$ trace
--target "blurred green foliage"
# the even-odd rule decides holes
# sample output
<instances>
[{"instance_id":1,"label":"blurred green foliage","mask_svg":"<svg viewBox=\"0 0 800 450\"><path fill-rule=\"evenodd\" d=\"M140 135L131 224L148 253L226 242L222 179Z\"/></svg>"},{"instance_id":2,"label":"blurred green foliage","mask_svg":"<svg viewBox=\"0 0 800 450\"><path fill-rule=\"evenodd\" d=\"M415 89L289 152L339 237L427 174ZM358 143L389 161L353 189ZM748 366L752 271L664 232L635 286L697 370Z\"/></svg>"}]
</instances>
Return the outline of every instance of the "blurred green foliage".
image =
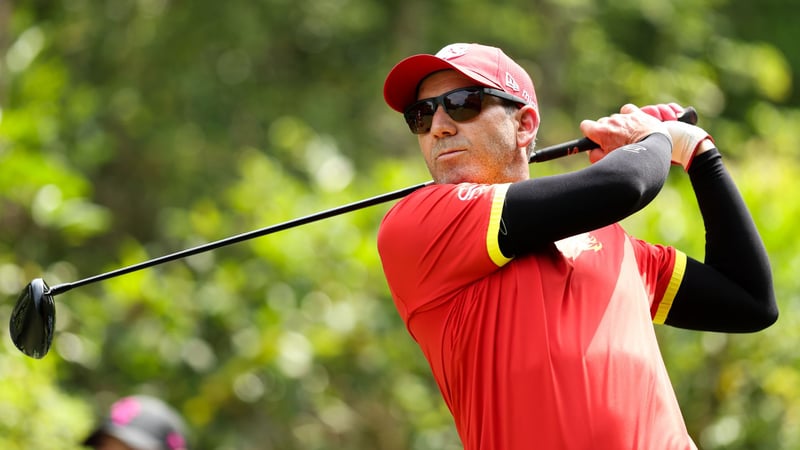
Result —
<instances>
[{"instance_id":1,"label":"blurred green foliage","mask_svg":"<svg viewBox=\"0 0 800 450\"><path fill-rule=\"evenodd\" d=\"M800 252L796 231L799 218L800 136L799 52L796 41L797 10L777 0L755 3L742 0L488 1L269 0L226 3L204 1L130 0L48 2L32 1L0 2L0 294L0 322L7 323L17 293L33 278L43 276L52 286L428 180L406 125L382 102L382 80L395 62L413 53L434 52L449 42L475 41L500 46L533 74L544 118L538 142L547 145L576 137L578 120L613 113L622 103L678 102L695 106L722 150L756 218L770 252L782 314L776 326L758 334L728 335L658 328L662 349L692 435L703 449L800 449L800 366L797 359ZM425 362L394 311L375 249L375 235L386 204L82 288L57 297L57 333L51 354L38 361L23 356L5 335L0 346L0 449L75 449L100 413L118 396L139 392L160 395L187 416L197 449L457 449L461 446ZM676 172L657 200L625 224L636 236L675 245L702 259L702 229L686 177ZM582 167L586 159L576 158L531 167L535 176Z\"/></svg>"}]
</instances>

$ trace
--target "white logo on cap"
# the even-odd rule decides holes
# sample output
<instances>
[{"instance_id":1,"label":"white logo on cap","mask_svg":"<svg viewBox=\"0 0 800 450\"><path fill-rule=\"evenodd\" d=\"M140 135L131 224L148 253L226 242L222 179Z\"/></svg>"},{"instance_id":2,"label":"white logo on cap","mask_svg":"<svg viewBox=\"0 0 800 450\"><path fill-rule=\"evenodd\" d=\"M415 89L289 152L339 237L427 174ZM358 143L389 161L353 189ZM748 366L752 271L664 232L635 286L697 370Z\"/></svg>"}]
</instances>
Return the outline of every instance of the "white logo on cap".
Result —
<instances>
[{"instance_id":1,"label":"white logo on cap","mask_svg":"<svg viewBox=\"0 0 800 450\"><path fill-rule=\"evenodd\" d=\"M506 72L506 86L510 88L515 91L519 91L520 89L519 85L513 77L509 72Z\"/></svg>"},{"instance_id":2,"label":"white logo on cap","mask_svg":"<svg viewBox=\"0 0 800 450\"><path fill-rule=\"evenodd\" d=\"M439 51L435 56L442 59L446 60L461 56L467 53L469 45L467 44L450 44Z\"/></svg>"}]
</instances>

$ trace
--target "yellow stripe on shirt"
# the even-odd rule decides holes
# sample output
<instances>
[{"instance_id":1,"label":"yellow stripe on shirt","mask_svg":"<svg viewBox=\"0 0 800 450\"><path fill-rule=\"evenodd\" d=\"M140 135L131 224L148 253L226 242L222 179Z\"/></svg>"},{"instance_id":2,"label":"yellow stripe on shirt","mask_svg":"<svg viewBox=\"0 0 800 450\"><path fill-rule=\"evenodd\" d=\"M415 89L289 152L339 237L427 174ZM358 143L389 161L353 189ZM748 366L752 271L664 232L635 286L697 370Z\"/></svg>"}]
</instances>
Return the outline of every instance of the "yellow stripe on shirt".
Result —
<instances>
[{"instance_id":1,"label":"yellow stripe on shirt","mask_svg":"<svg viewBox=\"0 0 800 450\"><path fill-rule=\"evenodd\" d=\"M677 250L676 251L675 260L671 278L653 319L653 322L657 324L664 324L672 305L677 292L685 273L687 261L687 256L683 253Z\"/></svg>"},{"instance_id":2,"label":"yellow stripe on shirt","mask_svg":"<svg viewBox=\"0 0 800 450\"><path fill-rule=\"evenodd\" d=\"M510 185L509 183L495 186L486 238L486 244L488 253L493 262L499 267L503 266L511 260L502 253L499 247L499 234L503 208L507 191Z\"/></svg>"}]
</instances>

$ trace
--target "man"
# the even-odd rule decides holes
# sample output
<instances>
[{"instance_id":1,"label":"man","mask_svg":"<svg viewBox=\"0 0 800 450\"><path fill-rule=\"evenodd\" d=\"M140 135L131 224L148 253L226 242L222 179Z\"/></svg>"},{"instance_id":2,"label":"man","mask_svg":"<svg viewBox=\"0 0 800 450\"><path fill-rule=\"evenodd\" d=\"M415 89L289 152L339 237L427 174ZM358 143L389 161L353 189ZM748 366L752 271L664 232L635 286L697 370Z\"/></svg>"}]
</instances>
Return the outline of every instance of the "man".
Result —
<instances>
[{"instance_id":1,"label":"man","mask_svg":"<svg viewBox=\"0 0 800 450\"><path fill-rule=\"evenodd\" d=\"M186 427L181 417L175 410L158 398L142 395L121 398L113 404L106 420L93 431L82 444L97 450L187 450L186 433Z\"/></svg>"},{"instance_id":2,"label":"man","mask_svg":"<svg viewBox=\"0 0 800 450\"><path fill-rule=\"evenodd\" d=\"M656 341L652 322L692 329L748 333L768 326L778 319L768 258L752 220L709 135L703 129L674 120L683 108L674 104L639 108L626 104L617 115L581 123L582 132L599 145L590 154L591 166L573 173L530 179L528 162L540 121L533 83L526 72L499 49L475 44L452 44L435 55L416 55L399 62L387 76L383 92L388 105L403 114L419 145L435 184L417 191L396 204L385 216L378 235L378 247L388 284L399 313L427 359L466 450L593 449L696 449L688 434ZM706 228L707 240L705 262L696 261L673 247L648 243L627 235L617 222L650 203L665 182L671 163L680 164L689 174Z\"/></svg>"}]
</instances>

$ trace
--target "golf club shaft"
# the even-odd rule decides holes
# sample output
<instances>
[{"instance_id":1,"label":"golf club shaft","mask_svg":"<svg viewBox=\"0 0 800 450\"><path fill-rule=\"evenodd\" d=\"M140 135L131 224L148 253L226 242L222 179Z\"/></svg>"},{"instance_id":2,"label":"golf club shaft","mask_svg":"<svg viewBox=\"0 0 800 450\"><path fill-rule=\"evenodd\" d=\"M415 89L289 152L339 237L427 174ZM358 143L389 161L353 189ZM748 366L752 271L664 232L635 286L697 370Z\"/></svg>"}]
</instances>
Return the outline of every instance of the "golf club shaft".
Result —
<instances>
[{"instance_id":1,"label":"golf club shaft","mask_svg":"<svg viewBox=\"0 0 800 450\"><path fill-rule=\"evenodd\" d=\"M46 293L52 295L56 295L70 290L74 288L94 283L154 266L206 252L222 247L264 236L270 234L361 209L401 198L420 188L433 183L430 181L358 201L277 224L237 235L187 249L166 255L112 271L69 283L65 283L51 286Z\"/></svg>"},{"instance_id":2,"label":"golf club shaft","mask_svg":"<svg viewBox=\"0 0 800 450\"><path fill-rule=\"evenodd\" d=\"M237 235L180 251L77 281L51 286L46 293L54 296L72 289L97 282L195 255L219 248L321 220L379 204L402 198L423 187L430 185L434 181L429 181L402 189L383 194L270 226ZM529 163L542 162L597 148L597 144L586 138L581 138L541 149L533 153L530 158ZM697 113L689 106L679 120L693 124L697 122Z\"/></svg>"}]
</instances>

